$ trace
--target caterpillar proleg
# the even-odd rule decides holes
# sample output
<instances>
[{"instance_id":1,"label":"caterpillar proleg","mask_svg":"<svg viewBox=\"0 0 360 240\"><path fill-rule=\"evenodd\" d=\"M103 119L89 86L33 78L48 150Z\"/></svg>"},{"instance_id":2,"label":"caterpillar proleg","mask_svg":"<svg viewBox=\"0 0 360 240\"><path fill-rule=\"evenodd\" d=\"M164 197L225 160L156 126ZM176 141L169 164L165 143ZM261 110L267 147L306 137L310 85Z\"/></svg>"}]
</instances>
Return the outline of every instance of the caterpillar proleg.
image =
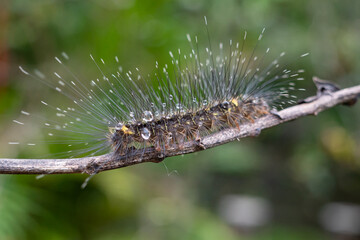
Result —
<instances>
[{"instance_id":1,"label":"caterpillar proleg","mask_svg":"<svg viewBox=\"0 0 360 240\"><path fill-rule=\"evenodd\" d=\"M38 118L44 128L49 129L47 143L66 145L70 149L61 155L69 157L96 155L108 152L121 156L125 159L132 153L142 151L147 147L153 147L160 155L165 154L168 149L181 149L186 142L197 141L201 147L201 138L224 128L241 128L242 124L252 122L259 117L270 114L272 110L281 108L287 105L295 103L296 96L294 92L304 90L296 87L296 82L303 80L304 70L290 70L280 62L285 53L281 53L273 60L269 62L267 57L271 51L269 47L262 54L257 55L257 44L250 53L245 50L247 35L246 31L240 42L229 40L226 44L220 43L214 48L210 39L207 46L202 50L197 37L186 36L191 48L190 52L184 53L179 49L175 52L169 52L171 63L163 66L156 62L154 72L144 76L137 67L134 71L124 72L121 67L110 73L104 72L105 60L90 56L101 77L84 80L74 74L65 63L69 58L66 52L55 58L65 74L55 71L52 77L56 81L49 81L49 76L37 70L31 72L22 67L19 69L26 75L40 81L49 86L57 93L71 102L67 105L63 104L57 105L41 100L40 102L49 112L53 112L53 119ZM24 109L21 113L24 117L36 117ZM257 38L257 43L261 41L265 29L263 29ZM23 126L25 121L16 119L13 123ZM20 141L10 141L9 144L20 144ZM37 142L31 142L26 144L33 147ZM115 62L120 62L115 56ZM306 53L299 57L306 57Z\"/></svg>"}]
</instances>

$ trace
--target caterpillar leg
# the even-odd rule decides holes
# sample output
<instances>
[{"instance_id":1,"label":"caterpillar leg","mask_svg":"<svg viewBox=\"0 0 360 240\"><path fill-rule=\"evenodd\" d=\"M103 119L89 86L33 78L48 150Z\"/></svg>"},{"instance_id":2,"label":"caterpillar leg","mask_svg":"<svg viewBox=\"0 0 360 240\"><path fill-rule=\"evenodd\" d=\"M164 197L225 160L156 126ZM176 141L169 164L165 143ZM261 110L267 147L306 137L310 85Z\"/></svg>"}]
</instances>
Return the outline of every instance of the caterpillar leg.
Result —
<instances>
[{"instance_id":1,"label":"caterpillar leg","mask_svg":"<svg viewBox=\"0 0 360 240\"><path fill-rule=\"evenodd\" d=\"M205 150L206 148L204 144L202 142L200 138L198 139L196 139L195 142L200 149Z\"/></svg>"},{"instance_id":2,"label":"caterpillar leg","mask_svg":"<svg viewBox=\"0 0 360 240\"><path fill-rule=\"evenodd\" d=\"M283 120L283 119L279 113L276 109L272 109L271 111L270 109L270 114L276 117L281 120Z\"/></svg>"},{"instance_id":3,"label":"caterpillar leg","mask_svg":"<svg viewBox=\"0 0 360 240\"><path fill-rule=\"evenodd\" d=\"M200 149L205 150L206 148L204 144L203 145L202 140L198 131L196 133L195 142Z\"/></svg>"}]
</instances>

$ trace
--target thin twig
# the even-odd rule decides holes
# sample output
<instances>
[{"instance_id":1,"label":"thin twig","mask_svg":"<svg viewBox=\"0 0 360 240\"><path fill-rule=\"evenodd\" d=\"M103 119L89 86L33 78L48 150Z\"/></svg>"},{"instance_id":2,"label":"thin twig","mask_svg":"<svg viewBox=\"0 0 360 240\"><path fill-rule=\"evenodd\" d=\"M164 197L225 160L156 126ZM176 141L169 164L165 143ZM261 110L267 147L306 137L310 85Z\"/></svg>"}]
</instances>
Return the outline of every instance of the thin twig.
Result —
<instances>
[{"instance_id":1,"label":"thin twig","mask_svg":"<svg viewBox=\"0 0 360 240\"><path fill-rule=\"evenodd\" d=\"M359 85L318 97L315 101L294 106L285 109L277 113L278 116L272 114L259 118L255 122L242 125L240 130L236 129L226 129L203 138L200 147L198 142L187 142L182 149L167 149L165 154L161 155L152 147L147 148L144 150L126 158L111 153L99 156L67 159L0 159L0 174L54 174L77 173L85 173L92 174L107 170L115 169L146 162L161 162L164 158L184 154L191 153L214 147L220 145L242 138L259 135L262 130L268 128L308 115L315 115L336 105L346 103L360 96L360 85Z\"/></svg>"}]
</instances>

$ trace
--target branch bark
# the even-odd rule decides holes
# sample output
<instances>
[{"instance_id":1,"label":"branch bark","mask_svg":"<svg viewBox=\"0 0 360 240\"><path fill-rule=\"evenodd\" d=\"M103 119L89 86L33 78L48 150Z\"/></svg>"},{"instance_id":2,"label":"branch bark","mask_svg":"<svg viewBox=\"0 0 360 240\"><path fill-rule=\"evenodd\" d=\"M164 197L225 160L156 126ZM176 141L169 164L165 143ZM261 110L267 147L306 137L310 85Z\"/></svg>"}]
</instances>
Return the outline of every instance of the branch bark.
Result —
<instances>
[{"instance_id":1,"label":"branch bark","mask_svg":"<svg viewBox=\"0 0 360 240\"><path fill-rule=\"evenodd\" d=\"M54 174L81 173L94 174L102 171L125 167L132 165L148 162L161 162L164 158L178 155L191 153L214 147L220 145L242 138L259 135L262 130L268 128L308 115L316 115L325 110L333 107L339 104L343 104L360 97L360 85L358 85L318 97L315 101L293 106L285 109L277 113L278 116L272 114L259 118L253 123L242 125L241 129L226 129L203 138L202 141L202 149L197 142L187 142L182 150L176 149L167 150L165 154L161 156L153 147L146 148L143 152L138 152L124 158L111 153L99 156L79 158L65 159L0 159L0 174Z\"/></svg>"}]
</instances>

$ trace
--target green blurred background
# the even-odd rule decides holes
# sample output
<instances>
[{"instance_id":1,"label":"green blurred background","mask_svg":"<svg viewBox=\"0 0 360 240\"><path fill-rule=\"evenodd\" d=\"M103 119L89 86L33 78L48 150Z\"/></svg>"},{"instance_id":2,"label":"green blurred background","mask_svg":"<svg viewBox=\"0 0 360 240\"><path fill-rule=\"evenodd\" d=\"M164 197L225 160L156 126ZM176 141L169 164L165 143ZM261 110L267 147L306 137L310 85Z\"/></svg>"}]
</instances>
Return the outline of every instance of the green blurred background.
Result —
<instances>
[{"instance_id":1,"label":"green blurred background","mask_svg":"<svg viewBox=\"0 0 360 240\"><path fill-rule=\"evenodd\" d=\"M80 187L86 176L81 174L46 176L38 180L33 176L0 176L0 239L260 239L360 239L360 117L359 104L351 108L338 106L315 117L308 117L264 131L259 137L243 140L191 155L170 158L159 164L146 164L105 172L95 176L84 191ZM289 59L296 59L301 53L310 52L310 57L291 63L291 68L306 68L306 95L312 95L315 91L311 81L313 75L336 82L343 87L359 84L360 68L360 1L354 0L258 0L199 0L152 1L138 0L90 0L86 1L68 0L1 0L0 8L0 157L34 157L38 153L19 147L9 147L7 143L13 135L33 139L41 130L30 128L22 132L11 122L24 107L37 111L39 96L49 97L43 86L31 87L35 84L18 71L19 65L46 69L50 72L59 67L52 58L64 51L73 59L70 68L85 76L94 73L95 67L89 59L89 53L108 60L118 56L123 69L131 70L137 67L150 74L156 60L163 63L169 62L168 50L189 49L185 35L189 33L205 37L203 15L207 16L213 42L241 39L245 29L253 41L265 26L267 29L261 46L271 47L273 56L282 51L288 52Z\"/></svg>"}]
</instances>

